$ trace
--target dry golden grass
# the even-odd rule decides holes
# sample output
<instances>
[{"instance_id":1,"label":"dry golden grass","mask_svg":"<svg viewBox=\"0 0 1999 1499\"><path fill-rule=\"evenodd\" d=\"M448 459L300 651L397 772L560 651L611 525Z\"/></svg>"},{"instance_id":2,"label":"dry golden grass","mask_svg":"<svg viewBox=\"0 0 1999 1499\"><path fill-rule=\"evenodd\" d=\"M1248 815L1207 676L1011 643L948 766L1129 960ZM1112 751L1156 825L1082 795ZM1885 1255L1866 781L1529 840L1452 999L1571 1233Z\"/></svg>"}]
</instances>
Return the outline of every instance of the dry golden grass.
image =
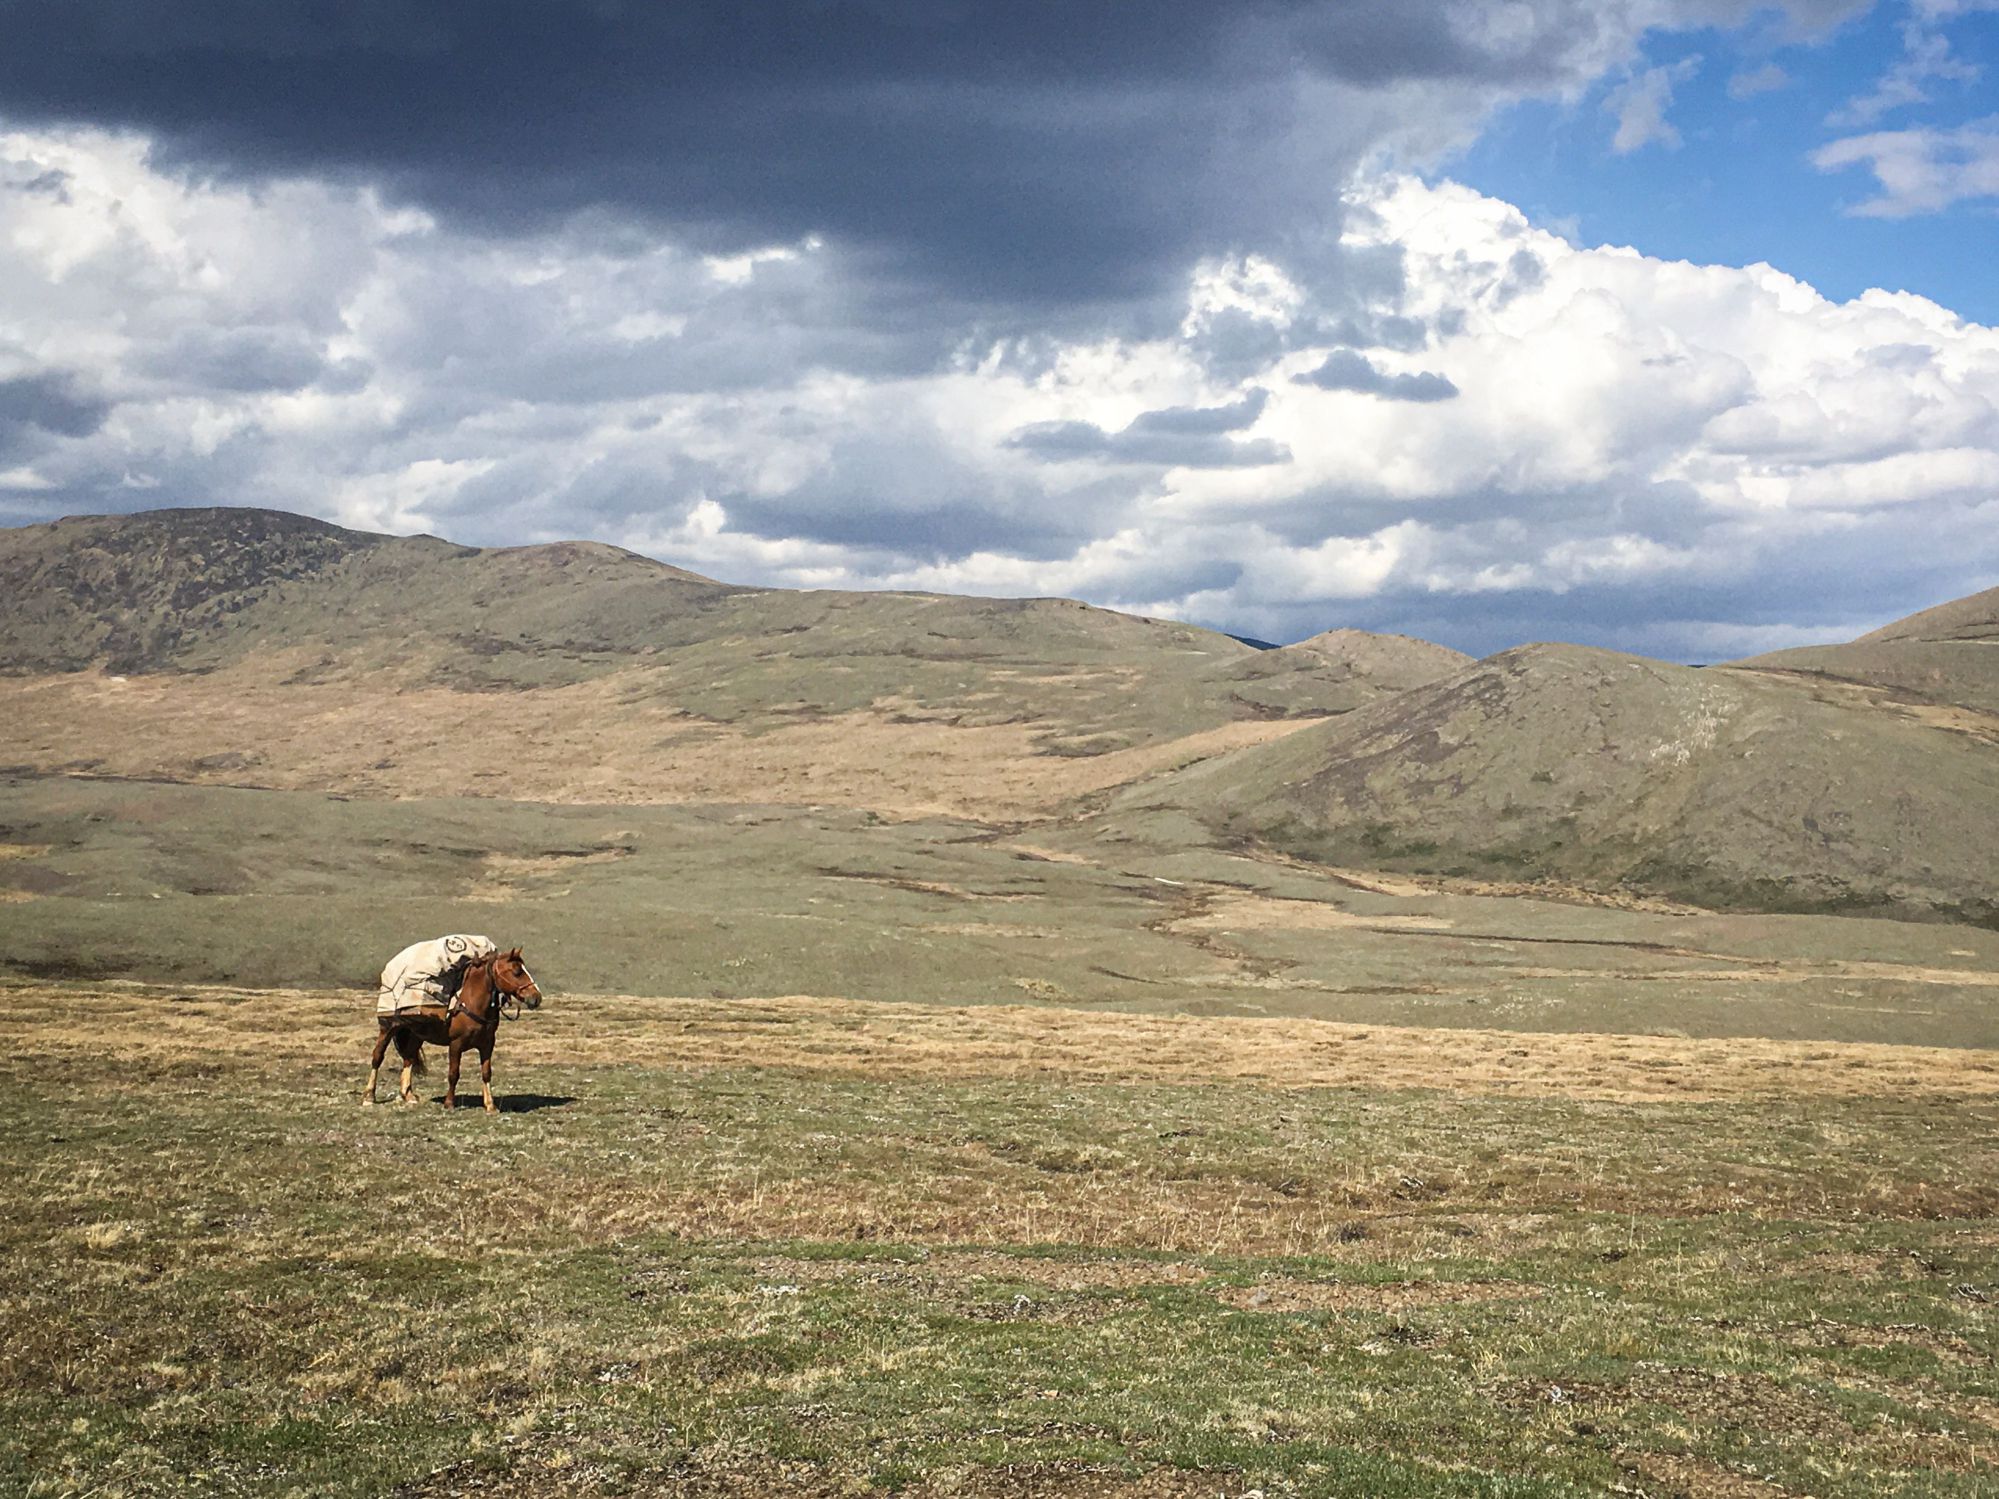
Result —
<instances>
[{"instance_id":1,"label":"dry golden grass","mask_svg":"<svg viewBox=\"0 0 1999 1499\"><path fill-rule=\"evenodd\" d=\"M1873 1044L1589 1034L1552 1034L1355 1024L1308 1020L1137 1014L1040 1006L930 1006L808 996L729 1000L564 995L527 1023L507 1028L505 1050L518 1056L698 1069L773 1068L878 1079L1068 1079L1091 1083L1192 1085L1227 1081L1287 1088L1432 1089L1452 1093L1628 1102L1792 1098L1978 1097L1999 1094L1999 1050ZM31 1054L76 1048L157 1062L223 1052L279 1058L323 1058L335 1036L349 1036L357 1052L368 1042L371 995L310 991L174 990L113 985L87 988L20 988L9 995L15 1049Z\"/></svg>"},{"instance_id":2,"label":"dry golden grass","mask_svg":"<svg viewBox=\"0 0 1999 1499\"><path fill-rule=\"evenodd\" d=\"M921 719L890 699L867 711L743 725L718 724L673 710L664 672L638 667L576 685L509 691L504 697L389 681L287 682L306 657L276 652L205 676L119 676L96 672L0 679L0 713L7 717L12 761L39 771L83 768L99 774L387 797L495 796L546 803L755 803L859 807L893 819L948 815L1008 822L1050 816L1066 802L1235 749L1284 736L1318 720L1234 722L1173 740L1080 757L1041 753L1038 743L1048 724L969 726Z\"/></svg>"}]
</instances>

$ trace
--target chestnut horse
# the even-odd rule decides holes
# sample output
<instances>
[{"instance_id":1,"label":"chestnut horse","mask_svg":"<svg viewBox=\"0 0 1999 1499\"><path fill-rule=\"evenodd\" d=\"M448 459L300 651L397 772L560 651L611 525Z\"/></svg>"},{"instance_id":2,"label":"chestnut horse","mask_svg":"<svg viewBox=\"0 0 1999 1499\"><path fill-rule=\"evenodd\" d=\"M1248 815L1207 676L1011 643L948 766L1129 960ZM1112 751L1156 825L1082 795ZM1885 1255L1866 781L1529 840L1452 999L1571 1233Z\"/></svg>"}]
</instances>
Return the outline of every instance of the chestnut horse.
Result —
<instances>
[{"instance_id":1,"label":"chestnut horse","mask_svg":"<svg viewBox=\"0 0 1999 1499\"><path fill-rule=\"evenodd\" d=\"M380 1031L373 1053L363 1105L376 1104L377 1079L391 1041L403 1060L399 1096L405 1104L416 1102L412 1079L426 1071L421 1050L425 1042L448 1048L446 1106L454 1109L462 1053L469 1045L479 1051L484 1108L490 1113L498 1110L491 1090L492 1054L503 1010L510 1004L517 1016L522 1006L538 1010L543 995L525 966L519 947L470 964L451 1007L431 1006L378 1016Z\"/></svg>"}]
</instances>

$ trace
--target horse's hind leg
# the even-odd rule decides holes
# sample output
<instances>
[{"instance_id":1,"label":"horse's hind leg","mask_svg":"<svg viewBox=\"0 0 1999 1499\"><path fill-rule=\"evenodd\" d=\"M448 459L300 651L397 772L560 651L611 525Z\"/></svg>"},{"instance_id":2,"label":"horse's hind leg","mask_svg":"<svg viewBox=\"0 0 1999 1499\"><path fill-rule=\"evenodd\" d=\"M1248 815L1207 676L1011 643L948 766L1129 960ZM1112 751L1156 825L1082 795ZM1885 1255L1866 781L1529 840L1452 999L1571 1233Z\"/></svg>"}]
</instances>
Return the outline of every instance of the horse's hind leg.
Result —
<instances>
[{"instance_id":1,"label":"horse's hind leg","mask_svg":"<svg viewBox=\"0 0 1999 1499\"><path fill-rule=\"evenodd\" d=\"M377 1103L377 1088L379 1073L390 1043L391 1029L385 1021L380 1027L380 1034L373 1050L367 1084L361 1101L364 1106L371 1106Z\"/></svg>"},{"instance_id":2,"label":"horse's hind leg","mask_svg":"<svg viewBox=\"0 0 1999 1499\"><path fill-rule=\"evenodd\" d=\"M422 1059L422 1038L405 1029L394 1033L397 1049L403 1060L399 1089L399 1099L405 1104L414 1104L418 1101L414 1089L414 1077L424 1070Z\"/></svg>"}]
</instances>

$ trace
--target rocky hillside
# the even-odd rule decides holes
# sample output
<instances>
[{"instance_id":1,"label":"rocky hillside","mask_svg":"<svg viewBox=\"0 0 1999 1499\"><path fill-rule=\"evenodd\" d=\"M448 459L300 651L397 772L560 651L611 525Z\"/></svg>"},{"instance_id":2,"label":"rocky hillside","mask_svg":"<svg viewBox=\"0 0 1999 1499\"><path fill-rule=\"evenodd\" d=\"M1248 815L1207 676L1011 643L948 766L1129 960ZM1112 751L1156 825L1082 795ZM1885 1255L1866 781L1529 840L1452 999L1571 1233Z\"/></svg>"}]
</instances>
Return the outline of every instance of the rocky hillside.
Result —
<instances>
[{"instance_id":1,"label":"rocky hillside","mask_svg":"<svg viewBox=\"0 0 1999 1499\"><path fill-rule=\"evenodd\" d=\"M499 654L512 645L584 654L630 652L734 590L621 549L592 542L498 549L463 547L428 536L404 538L356 532L306 517L255 509L206 508L157 511L122 517L79 517L0 533L0 668L13 672L80 669L96 663L121 673L211 669L250 654L306 644L377 663L388 653Z\"/></svg>"},{"instance_id":2,"label":"rocky hillside","mask_svg":"<svg viewBox=\"0 0 1999 1499\"><path fill-rule=\"evenodd\" d=\"M1865 911L1999 921L1991 831L1999 825L1999 718L1856 683L1759 670L1686 668L1577 646L1538 645L1501 653L1448 677L1275 742L1243 750L1125 793L1113 818L1180 809L1201 819L1217 836L1266 844L1291 855L1337 864L1652 892L1718 908Z\"/></svg>"}]
</instances>

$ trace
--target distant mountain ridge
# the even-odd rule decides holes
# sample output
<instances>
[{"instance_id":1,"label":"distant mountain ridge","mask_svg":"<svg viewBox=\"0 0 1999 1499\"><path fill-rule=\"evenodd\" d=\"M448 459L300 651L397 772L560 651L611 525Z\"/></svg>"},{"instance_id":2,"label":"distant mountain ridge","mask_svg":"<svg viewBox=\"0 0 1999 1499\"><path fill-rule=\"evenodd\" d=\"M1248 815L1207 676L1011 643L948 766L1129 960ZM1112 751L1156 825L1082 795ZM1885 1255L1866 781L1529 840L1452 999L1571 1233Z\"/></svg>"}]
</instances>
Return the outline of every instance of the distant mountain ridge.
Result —
<instances>
[{"instance_id":1,"label":"distant mountain ridge","mask_svg":"<svg viewBox=\"0 0 1999 1499\"><path fill-rule=\"evenodd\" d=\"M241 650L308 638L349 646L373 634L465 631L473 625L453 614L520 591L539 573L590 583L592 591L642 584L686 590L724 590L711 580L606 544L579 541L524 548L474 548L428 536L398 537L354 531L312 518L269 510L209 507L72 518L0 532L0 667L11 670L77 670L97 660L121 672L211 667Z\"/></svg>"},{"instance_id":2,"label":"distant mountain ridge","mask_svg":"<svg viewBox=\"0 0 1999 1499\"><path fill-rule=\"evenodd\" d=\"M872 773L885 806L938 805L925 783L959 781L944 806L980 806L979 785L999 787L998 806L1028 806L1273 732L1258 725L1312 720L1366 704L1426 670L1392 641L1363 670L1309 651L1259 650L1215 631L1053 599L991 599L920 593L807 591L731 586L617 548L583 541L485 550L430 537L382 537L266 510L200 509L72 519L0 533L0 682L11 677L22 766L394 794L687 799L705 783L725 799L831 797L865 805ZM517 749L504 761L445 754L432 725L468 713L462 694L505 691ZM377 751L360 725L402 721L413 729ZM1098 762L1095 772L1050 775L1040 758ZM153 729L137 743L110 728L149 716ZM93 685L103 673L124 679L115 703ZM828 754L850 766L832 779L814 768ZM725 762L738 741L763 746Z\"/></svg>"}]
</instances>

